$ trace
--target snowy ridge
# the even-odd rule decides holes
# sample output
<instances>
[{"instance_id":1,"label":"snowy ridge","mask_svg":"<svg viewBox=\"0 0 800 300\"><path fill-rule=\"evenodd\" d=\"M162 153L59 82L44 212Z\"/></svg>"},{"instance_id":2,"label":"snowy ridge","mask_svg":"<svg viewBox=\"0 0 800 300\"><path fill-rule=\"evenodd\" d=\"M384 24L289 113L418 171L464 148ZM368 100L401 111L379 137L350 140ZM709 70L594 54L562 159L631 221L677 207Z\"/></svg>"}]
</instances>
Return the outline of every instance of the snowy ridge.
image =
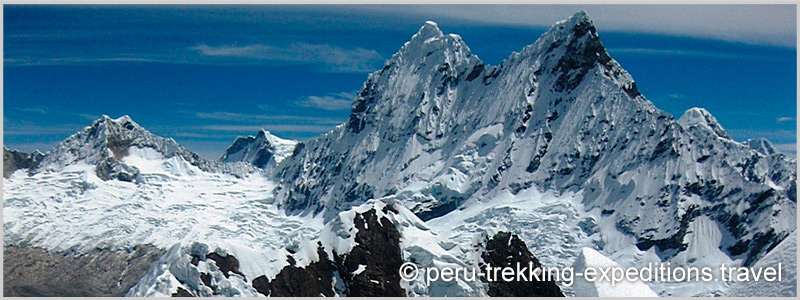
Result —
<instances>
[{"instance_id":1,"label":"snowy ridge","mask_svg":"<svg viewBox=\"0 0 800 300\"><path fill-rule=\"evenodd\" d=\"M314 251L316 245L322 245L329 258L349 253L356 245L354 238L358 231L354 223L356 215L372 211L378 214L378 219L387 218L402 235L401 247L404 261L415 261L426 266L467 266L467 264L454 257L442 247L445 242L430 228L407 209L396 206L398 210L385 210L386 206L394 202L390 197L386 199L371 200L359 206L343 212L323 226L319 226L319 219L314 219L302 229L309 230L307 235L286 243L286 249L266 249L258 251L235 244L216 243L223 246L210 246L201 242L175 244L137 285L129 291L128 296L170 296L180 288L199 291L204 296L256 296L260 294L247 282L261 275L265 275L271 279L289 263L281 258L291 256L297 267L304 267L320 260L320 256ZM429 288L421 277L418 281L403 284L409 295L486 295L480 284L462 281L433 283ZM243 277L236 274L225 276L215 264L201 261L195 265L191 262L193 253L204 253L210 250L230 254L238 257ZM213 293L211 289L200 283L199 273L207 273L212 275L215 283L230 287L230 289ZM355 273L360 273L366 270L362 267ZM253 269L256 265L261 268Z\"/></svg>"}]
</instances>

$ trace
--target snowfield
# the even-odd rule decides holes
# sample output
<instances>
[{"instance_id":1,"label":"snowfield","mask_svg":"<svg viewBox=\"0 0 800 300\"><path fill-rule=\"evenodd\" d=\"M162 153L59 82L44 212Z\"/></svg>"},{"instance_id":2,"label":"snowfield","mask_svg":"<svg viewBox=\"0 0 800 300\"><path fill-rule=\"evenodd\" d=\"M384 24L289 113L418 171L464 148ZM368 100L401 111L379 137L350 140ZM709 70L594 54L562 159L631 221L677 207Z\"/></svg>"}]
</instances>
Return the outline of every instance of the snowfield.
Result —
<instances>
[{"instance_id":1,"label":"snowfield","mask_svg":"<svg viewBox=\"0 0 800 300\"><path fill-rule=\"evenodd\" d=\"M317 237L323 225L320 217L289 216L275 205L270 195L275 184L256 172L242 179L224 174L205 172L177 157L165 158L151 149L132 148L124 162L137 166L140 170L140 182L102 181L95 175L94 166L74 165L53 173L41 173L30 177L20 170L4 181L4 228L6 245L27 244L54 250L84 251L95 248L126 248L141 244L151 244L167 250L176 245L190 245L196 242L203 243L212 249L219 248L241 257L249 257L252 264L242 265L242 272L250 278L260 275L273 275L286 263L282 258L288 253L284 246Z\"/></svg>"}]
</instances>

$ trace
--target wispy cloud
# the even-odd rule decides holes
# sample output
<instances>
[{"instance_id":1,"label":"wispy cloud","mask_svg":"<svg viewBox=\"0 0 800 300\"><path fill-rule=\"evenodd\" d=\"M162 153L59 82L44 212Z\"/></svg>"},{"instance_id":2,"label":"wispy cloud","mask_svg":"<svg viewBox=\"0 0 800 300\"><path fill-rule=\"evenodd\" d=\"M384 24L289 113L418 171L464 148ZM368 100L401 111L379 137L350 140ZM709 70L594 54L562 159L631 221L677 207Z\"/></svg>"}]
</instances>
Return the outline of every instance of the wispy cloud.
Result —
<instances>
[{"instance_id":1,"label":"wispy cloud","mask_svg":"<svg viewBox=\"0 0 800 300\"><path fill-rule=\"evenodd\" d=\"M796 120L796 118L792 117L778 117L776 120L777 123L791 122Z\"/></svg>"},{"instance_id":2,"label":"wispy cloud","mask_svg":"<svg viewBox=\"0 0 800 300\"><path fill-rule=\"evenodd\" d=\"M347 49L325 44L315 44L296 42L282 47L263 44L233 45L210 46L206 44L199 44L182 48L146 49L133 53L84 52L70 53L63 56L50 56L37 53L19 54L4 58L4 64L11 67L24 66L79 65L87 65L105 63L113 63L136 62L191 65L309 65L322 72L336 73L369 72L379 68L384 59L377 51L358 47ZM54 52L53 55L59 55L61 52Z\"/></svg>"},{"instance_id":3,"label":"wispy cloud","mask_svg":"<svg viewBox=\"0 0 800 300\"><path fill-rule=\"evenodd\" d=\"M386 6L376 5L357 6L358 9L375 13L388 13L409 18L422 16L426 18L442 17L494 24L508 24L546 27L581 10L586 10L601 32L611 31L656 34L711 39L751 44L766 45L792 48L796 48L797 18L795 5L697 5L656 5L558 4L556 5L403 5L391 7L391 12Z\"/></svg>"},{"instance_id":4,"label":"wispy cloud","mask_svg":"<svg viewBox=\"0 0 800 300\"><path fill-rule=\"evenodd\" d=\"M728 134L737 140L743 141L748 139L757 138L765 138L769 140L775 144L791 142L796 142L796 132L793 130L777 129L779 130L771 130L741 129L737 128L735 129L730 129L726 130Z\"/></svg>"},{"instance_id":5,"label":"wispy cloud","mask_svg":"<svg viewBox=\"0 0 800 300\"><path fill-rule=\"evenodd\" d=\"M234 59L250 61L264 61L278 63L321 65L323 70L334 72L366 72L375 70L384 59L377 51L360 48L346 49L325 44L313 44L296 42L284 47L280 47L262 44L210 46L205 44L200 44L190 48L197 53L205 57L225 59Z\"/></svg>"},{"instance_id":6,"label":"wispy cloud","mask_svg":"<svg viewBox=\"0 0 800 300\"><path fill-rule=\"evenodd\" d=\"M797 144L795 143L786 143L782 144L775 144L773 145L779 152L795 157L797 153Z\"/></svg>"},{"instance_id":7,"label":"wispy cloud","mask_svg":"<svg viewBox=\"0 0 800 300\"><path fill-rule=\"evenodd\" d=\"M650 55L675 56L685 56L703 58L721 59L730 60L761 60L774 61L781 60L784 58L765 55L753 55L730 53L725 52L707 51L672 49L644 48L609 48L608 50L612 55L627 54Z\"/></svg>"},{"instance_id":8,"label":"wispy cloud","mask_svg":"<svg viewBox=\"0 0 800 300\"><path fill-rule=\"evenodd\" d=\"M355 93L340 92L342 93L333 93L321 96L310 96L296 103L300 106L332 111L348 110L352 103L353 98L355 97Z\"/></svg>"},{"instance_id":9,"label":"wispy cloud","mask_svg":"<svg viewBox=\"0 0 800 300\"><path fill-rule=\"evenodd\" d=\"M664 94L656 96L652 98L653 100L670 101L676 101L688 99L686 95L681 93L670 93L668 94Z\"/></svg>"},{"instance_id":10,"label":"wispy cloud","mask_svg":"<svg viewBox=\"0 0 800 300\"><path fill-rule=\"evenodd\" d=\"M682 99L686 99L686 95L679 93L678 93L667 94L667 98L678 100Z\"/></svg>"},{"instance_id":11,"label":"wispy cloud","mask_svg":"<svg viewBox=\"0 0 800 300\"><path fill-rule=\"evenodd\" d=\"M3 63L9 66L43 66L66 65L76 65L91 64L109 62L147 62L166 63L177 62L161 56L147 57L94 57L88 56L86 57L36 57L14 58L5 58Z\"/></svg>"},{"instance_id":12,"label":"wispy cloud","mask_svg":"<svg viewBox=\"0 0 800 300\"><path fill-rule=\"evenodd\" d=\"M13 108L16 110L25 113L32 113L44 115L48 114L50 112L49 108L48 108L44 106L33 106L29 107Z\"/></svg>"},{"instance_id":13,"label":"wispy cloud","mask_svg":"<svg viewBox=\"0 0 800 300\"><path fill-rule=\"evenodd\" d=\"M204 125L195 128L197 129L209 131L232 132L256 132L262 129L277 132L304 133L314 133L325 132L333 129L333 126L302 124L294 125L296 124L268 124L264 125Z\"/></svg>"},{"instance_id":14,"label":"wispy cloud","mask_svg":"<svg viewBox=\"0 0 800 300\"><path fill-rule=\"evenodd\" d=\"M215 112L199 112L195 113L195 116L200 119L242 122L277 122L281 121L302 122L324 125L337 125L343 122L343 120L336 118L316 117L289 115L274 115L252 114L247 114L234 112L219 111Z\"/></svg>"},{"instance_id":15,"label":"wispy cloud","mask_svg":"<svg viewBox=\"0 0 800 300\"><path fill-rule=\"evenodd\" d=\"M78 132L87 125L83 124L62 124L40 125L36 125L28 123L21 124L4 124L3 136L63 136L66 134L72 134Z\"/></svg>"}]
</instances>

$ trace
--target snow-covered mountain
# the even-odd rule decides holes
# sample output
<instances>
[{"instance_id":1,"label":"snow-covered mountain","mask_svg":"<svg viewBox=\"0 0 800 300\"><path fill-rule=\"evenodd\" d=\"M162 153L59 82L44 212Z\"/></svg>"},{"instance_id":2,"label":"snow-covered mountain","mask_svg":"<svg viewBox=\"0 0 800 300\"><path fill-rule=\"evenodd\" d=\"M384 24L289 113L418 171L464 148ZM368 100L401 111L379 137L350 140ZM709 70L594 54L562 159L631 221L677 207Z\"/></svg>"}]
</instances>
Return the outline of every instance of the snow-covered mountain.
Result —
<instances>
[{"instance_id":1,"label":"snow-covered mountain","mask_svg":"<svg viewBox=\"0 0 800 300\"><path fill-rule=\"evenodd\" d=\"M161 156L168 158L178 156L190 164L204 171L217 171L234 174L240 176L256 170L245 164L222 164L207 160L179 145L175 140L154 135L133 121L130 117L126 116L114 119L104 115L83 130L71 136L46 153L39 163L30 168L29 173L34 174L44 172L58 172L69 166L79 164L86 164L95 166L97 176L104 180L116 179L124 181L134 181L138 177L139 171L137 167L123 162L124 158L134 151L154 152Z\"/></svg>"},{"instance_id":2,"label":"snow-covered mountain","mask_svg":"<svg viewBox=\"0 0 800 300\"><path fill-rule=\"evenodd\" d=\"M571 287L558 284L507 286L459 280L448 282L399 281L397 267L408 260L423 266L479 266L484 264L535 261L545 266L568 267L583 259L584 265L608 259L627 268L649 262L669 262L676 266L755 265L796 229L796 161L761 146L733 141L709 111L694 107L677 119L657 108L639 92L633 79L606 51L591 20L582 12L554 25L534 43L495 66L485 65L456 34L444 34L434 22L428 22L378 71L372 73L354 99L349 120L326 134L304 142L285 141L263 130L254 137L239 137L218 162L203 159L169 139L155 136L127 117L112 119L105 116L58 145L25 172L13 172L4 182L4 246L15 249L7 258L31 257L32 250L53 253L46 259L63 263L67 253L111 257L141 271L124 280L127 296L180 295L221 296L292 295L465 295L546 295L576 295ZM650 283L641 293L686 296L728 291L725 284ZM131 261L134 248L161 255L156 259ZM31 275L59 271L44 268L30 273L14 273L15 282L27 282ZM94 270L69 270L71 277L91 276ZM487 253L510 253L506 260ZM104 286L96 290L120 290Z\"/></svg>"},{"instance_id":3,"label":"snow-covered mountain","mask_svg":"<svg viewBox=\"0 0 800 300\"><path fill-rule=\"evenodd\" d=\"M355 98L348 122L329 133L305 143L305 147L279 165L275 178L286 183L277 188L277 199L287 210L323 212L329 216L371 198L392 195L424 220L447 218L448 213L503 195L517 195L531 189L577 194L584 211L596 217L595 222L606 224L598 233L586 232L607 253L625 252L634 244L638 251L654 251L659 259L679 263L700 262L704 256L726 255L750 265L796 228L796 162L781 155L766 156L730 139L715 119L705 109L690 109L678 120L653 106L637 89L634 80L605 50L592 22L585 13L579 13L547 30L535 43L510 56L498 66L485 66L458 35L444 34L430 21L378 71L371 74ZM687 252L691 247L687 233L707 218L724 239L706 252Z\"/></svg>"},{"instance_id":4,"label":"snow-covered mountain","mask_svg":"<svg viewBox=\"0 0 800 300\"><path fill-rule=\"evenodd\" d=\"M273 135L268 131L262 129L256 136L237 137L233 144L226 150L224 155L219 160L223 162L247 162L257 167L262 168L279 163L284 159L292 154L298 142L293 140L286 140Z\"/></svg>"}]
</instances>

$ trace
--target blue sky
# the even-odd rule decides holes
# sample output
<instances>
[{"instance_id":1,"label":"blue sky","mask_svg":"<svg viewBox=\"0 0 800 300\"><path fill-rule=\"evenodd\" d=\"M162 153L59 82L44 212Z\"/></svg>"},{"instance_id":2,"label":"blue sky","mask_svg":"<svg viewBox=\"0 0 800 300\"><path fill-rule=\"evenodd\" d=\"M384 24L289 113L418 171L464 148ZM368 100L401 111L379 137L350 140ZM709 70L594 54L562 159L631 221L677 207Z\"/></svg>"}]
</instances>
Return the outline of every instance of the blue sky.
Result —
<instances>
[{"instance_id":1,"label":"blue sky","mask_svg":"<svg viewBox=\"0 0 800 300\"><path fill-rule=\"evenodd\" d=\"M251 6L33 6L5 5L4 10L4 144L10 148L45 151L103 114L115 117L127 114L153 133L173 139L208 158L217 158L237 135L252 135L261 127L285 138L308 139L327 131L346 120L352 94L361 87L369 72L376 70L416 32L426 19L436 21L444 32L460 34L473 52L488 64L499 64L502 60L536 40L551 24L584 8L595 21L602 40L612 56L633 75L641 92L660 108L676 116L694 105L708 109L736 140L765 136L787 153L796 152L796 6L623 6L619 5L433 6Z\"/></svg>"}]
</instances>

